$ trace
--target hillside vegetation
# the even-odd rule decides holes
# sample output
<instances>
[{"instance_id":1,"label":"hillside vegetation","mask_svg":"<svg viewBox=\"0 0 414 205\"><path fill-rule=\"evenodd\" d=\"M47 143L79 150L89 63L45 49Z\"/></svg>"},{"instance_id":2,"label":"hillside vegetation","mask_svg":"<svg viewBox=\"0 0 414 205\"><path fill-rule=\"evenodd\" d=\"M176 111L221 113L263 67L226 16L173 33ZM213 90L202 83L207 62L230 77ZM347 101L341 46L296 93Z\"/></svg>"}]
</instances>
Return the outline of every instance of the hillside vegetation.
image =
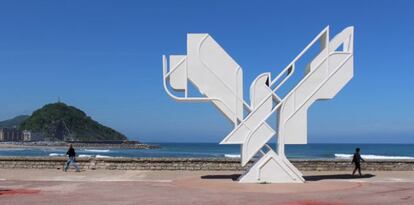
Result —
<instances>
[{"instance_id":1,"label":"hillside vegetation","mask_svg":"<svg viewBox=\"0 0 414 205\"><path fill-rule=\"evenodd\" d=\"M36 132L41 132L47 138L51 140L71 140L84 141L107 140L127 140L127 138L122 134L111 128L105 126L95 121L78 108L59 102L59 103L48 104L41 108L33 112L34 113L20 124L19 129L24 130L30 130Z\"/></svg>"},{"instance_id":2,"label":"hillside vegetation","mask_svg":"<svg viewBox=\"0 0 414 205\"><path fill-rule=\"evenodd\" d=\"M15 116L17 117L8 120L2 121L0 123L0 128L19 128L20 124L22 123L30 117L31 116L25 115L21 115L19 116Z\"/></svg>"}]
</instances>

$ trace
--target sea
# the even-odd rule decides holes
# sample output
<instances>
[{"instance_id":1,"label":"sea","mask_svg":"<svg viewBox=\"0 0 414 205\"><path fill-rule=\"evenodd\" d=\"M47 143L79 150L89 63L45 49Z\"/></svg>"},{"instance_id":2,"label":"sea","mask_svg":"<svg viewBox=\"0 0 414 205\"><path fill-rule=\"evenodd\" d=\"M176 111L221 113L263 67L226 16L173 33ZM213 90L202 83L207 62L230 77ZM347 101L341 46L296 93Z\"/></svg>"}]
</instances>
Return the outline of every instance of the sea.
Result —
<instances>
[{"instance_id":1,"label":"sea","mask_svg":"<svg viewBox=\"0 0 414 205\"><path fill-rule=\"evenodd\" d=\"M97 149L75 148L79 157L94 157L98 158L121 157L147 157L206 158L240 158L240 145L220 145L217 143L146 143L160 146L160 148L154 149L109 149L101 148ZM362 157L366 159L414 159L414 144L308 144L304 145L286 145L286 151L287 157L291 159L350 159L356 148L360 147ZM40 147L35 147L31 148L0 148L0 156L47 156L54 157L65 156L66 148ZM274 147L276 146L271 144L269 145Z\"/></svg>"}]
</instances>

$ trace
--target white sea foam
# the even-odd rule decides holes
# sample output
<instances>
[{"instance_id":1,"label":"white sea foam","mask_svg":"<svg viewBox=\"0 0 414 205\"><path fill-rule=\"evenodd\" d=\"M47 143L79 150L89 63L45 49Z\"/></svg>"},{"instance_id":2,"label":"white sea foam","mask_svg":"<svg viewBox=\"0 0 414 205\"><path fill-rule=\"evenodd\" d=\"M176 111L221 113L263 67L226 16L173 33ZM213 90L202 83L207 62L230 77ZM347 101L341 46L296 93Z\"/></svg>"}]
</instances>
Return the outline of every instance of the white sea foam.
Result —
<instances>
[{"instance_id":1,"label":"white sea foam","mask_svg":"<svg viewBox=\"0 0 414 205\"><path fill-rule=\"evenodd\" d=\"M99 158L113 158L111 156L101 155L97 155L94 157Z\"/></svg>"},{"instance_id":2,"label":"white sea foam","mask_svg":"<svg viewBox=\"0 0 414 205\"><path fill-rule=\"evenodd\" d=\"M83 151L88 152L102 153L106 153L111 151L109 150L105 150L91 149L86 149Z\"/></svg>"},{"instance_id":3,"label":"white sea foam","mask_svg":"<svg viewBox=\"0 0 414 205\"><path fill-rule=\"evenodd\" d=\"M13 151L22 151L27 149L24 148L2 148L2 150Z\"/></svg>"},{"instance_id":4,"label":"white sea foam","mask_svg":"<svg viewBox=\"0 0 414 205\"><path fill-rule=\"evenodd\" d=\"M239 158L242 156L239 154L225 154L224 156L227 158Z\"/></svg>"},{"instance_id":5,"label":"white sea foam","mask_svg":"<svg viewBox=\"0 0 414 205\"><path fill-rule=\"evenodd\" d=\"M414 159L414 157L404 156L392 156L374 155L362 155L360 156L364 159ZM353 156L353 154L334 154L335 156L335 158L347 159L351 159Z\"/></svg>"},{"instance_id":6,"label":"white sea foam","mask_svg":"<svg viewBox=\"0 0 414 205\"><path fill-rule=\"evenodd\" d=\"M92 157L93 155L80 154L79 156L80 158L85 157Z\"/></svg>"},{"instance_id":7,"label":"white sea foam","mask_svg":"<svg viewBox=\"0 0 414 205\"><path fill-rule=\"evenodd\" d=\"M65 156L65 154L59 153L51 153L48 155L54 157L61 156Z\"/></svg>"}]
</instances>

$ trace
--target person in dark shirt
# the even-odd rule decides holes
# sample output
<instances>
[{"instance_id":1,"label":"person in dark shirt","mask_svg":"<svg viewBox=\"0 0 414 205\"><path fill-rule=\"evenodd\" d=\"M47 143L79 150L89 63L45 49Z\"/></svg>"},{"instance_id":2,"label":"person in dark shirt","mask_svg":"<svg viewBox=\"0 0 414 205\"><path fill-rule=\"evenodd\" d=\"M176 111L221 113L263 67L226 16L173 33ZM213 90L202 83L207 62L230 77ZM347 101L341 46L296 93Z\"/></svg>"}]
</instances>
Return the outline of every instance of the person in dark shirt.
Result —
<instances>
[{"instance_id":1,"label":"person in dark shirt","mask_svg":"<svg viewBox=\"0 0 414 205\"><path fill-rule=\"evenodd\" d=\"M361 157L360 152L360 148L356 148L356 152L354 153L352 163L356 164L355 165L355 167L352 174L354 176L356 171L358 170L360 176L362 176L361 172L361 168L360 165L361 161L366 161Z\"/></svg>"},{"instance_id":2,"label":"person in dark shirt","mask_svg":"<svg viewBox=\"0 0 414 205\"><path fill-rule=\"evenodd\" d=\"M72 165L74 166L77 172L80 172L79 166L77 165L76 160L76 153L72 145L73 144L69 144L69 148L66 154L67 156L68 154L68 159L64 167L64 171L66 172L69 166Z\"/></svg>"}]
</instances>

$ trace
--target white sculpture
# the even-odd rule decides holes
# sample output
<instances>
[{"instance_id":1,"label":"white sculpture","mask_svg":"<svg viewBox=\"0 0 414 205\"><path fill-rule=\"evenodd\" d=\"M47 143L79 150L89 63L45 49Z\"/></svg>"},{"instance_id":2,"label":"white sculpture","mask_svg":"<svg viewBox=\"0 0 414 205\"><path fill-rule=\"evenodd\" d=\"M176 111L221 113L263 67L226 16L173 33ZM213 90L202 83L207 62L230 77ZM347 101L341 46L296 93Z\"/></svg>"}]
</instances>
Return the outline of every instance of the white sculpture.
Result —
<instances>
[{"instance_id":1,"label":"white sculpture","mask_svg":"<svg viewBox=\"0 0 414 205\"><path fill-rule=\"evenodd\" d=\"M322 31L311 42L276 78L272 79L270 73L263 73L254 80L250 87L250 105L243 100L243 75L241 67L228 55L212 37L207 34L187 34L187 55L170 55L168 64L166 56L163 56L163 71L164 87L169 96L178 101L199 102L212 102L235 126L234 130L224 138L221 144L241 144L241 165L244 166L256 156L260 157L247 172L239 178L239 182L304 182L301 172L292 165L286 157L284 148L285 144L307 144L307 110L316 100L325 99L332 99L353 76L353 27L347 28L330 40L329 35L329 26ZM296 72L296 64L308 50L320 41L320 51L306 66L303 77L295 87L283 97L279 97L275 92ZM188 97L188 82L192 83L204 97ZM271 115L275 115L277 122L276 128L272 128L266 121ZM277 139L277 147L276 151L267 144L275 135ZM168 87L168 80L172 89L177 92L184 92L181 97L171 93Z\"/></svg>"}]
</instances>

